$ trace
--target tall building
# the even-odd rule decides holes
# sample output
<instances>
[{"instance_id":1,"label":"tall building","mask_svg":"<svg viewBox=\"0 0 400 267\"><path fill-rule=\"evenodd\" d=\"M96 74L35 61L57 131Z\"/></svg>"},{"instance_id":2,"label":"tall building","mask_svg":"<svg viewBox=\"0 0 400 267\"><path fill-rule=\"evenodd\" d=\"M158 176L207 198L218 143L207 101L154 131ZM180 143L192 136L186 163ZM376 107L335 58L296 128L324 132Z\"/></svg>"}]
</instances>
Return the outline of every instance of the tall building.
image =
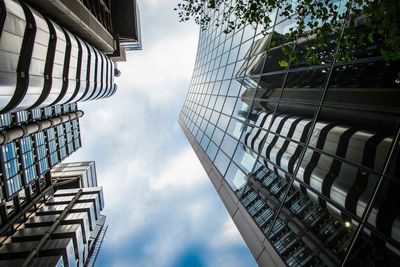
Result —
<instances>
[{"instance_id":1,"label":"tall building","mask_svg":"<svg viewBox=\"0 0 400 267\"><path fill-rule=\"evenodd\" d=\"M0 98L0 113L6 113L90 100L108 97L115 93L116 87L114 83L114 62L91 45L31 7L22 1L2 0L0 32L0 80L2 91Z\"/></svg>"},{"instance_id":2,"label":"tall building","mask_svg":"<svg viewBox=\"0 0 400 267\"><path fill-rule=\"evenodd\" d=\"M121 56L119 34L125 36L121 43L135 41L140 43L139 13L136 1L125 2L126 9L123 22L117 19L121 11L112 8L111 1L97 1L63 0L59 1L35 0L0 0L0 151L1 170L0 197L0 225L6 223L44 189L52 184L45 176L49 169L81 147L79 119L84 113L77 108L77 102L107 98L114 94L117 88L114 82L114 75L118 74L114 61L118 61ZM119 22L118 27L125 30L116 31L112 21ZM135 29L128 32L130 26ZM131 15L131 21L126 19Z\"/></svg>"},{"instance_id":3,"label":"tall building","mask_svg":"<svg viewBox=\"0 0 400 267\"><path fill-rule=\"evenodd\" d=\"M105 218L98 213L104 206L93 200L95 207L85 207L87 215L80 215L81 235L70 227L63 230L52 224L74 215L65 215L63 209L79 209L73 201L80 203L82 197L87 198L86 194L93 195L90 188L96 188L97 184L94 163L83 163L87 168L77 168L77 163L67 166L58 166L53 173L58 176L52 180L50 169L81 147L79 119L85 113L77 108L77 102L107 98L114 94L117 88L114 82L114 76L118 76L119 72L116 68L116 62L125 59L124 45L132 46L130 50L141 49L139 14L136 1L123 2L127 7L122 16L122 11L113 9L110 0L83 1L79 0L0 0L0 205L0 260L27 257L27 253L39 243L37 250L33 250L40 254L30 264L34 266L93 266L106 227L104 227ZM48 231L53 240L53 229L60 236L73 237L73 241L50 241L42 242L40 236ZM53 245L65 252L62 257L45 260L41 256L50 256L52 252L42 252L42 249L53 250ZM78 239L85 233L83 254ZM75 245L76 259L69 260L71 249ZM21 265L24 261L17 260L8 264ZM73 170L81 172L75 176L69 176ZM85 229L88 220L90 225L90 232ZM119 21L117 16L123 17L125 21ZM96 189L101 197L101 189ZM35 223L29 224L27 218ZM35 225L36 221L45 223ZM21 238L14 235L21 233ZM6 254L13 251L17 254ZM1 266L6 264L3 260ZM113 26L114 21L118 26Z\"/></svg>"},{"instance_id":4,"label":"tall building","mask_svg":"<svg viewBox=\"0 0 400 267\"><path fill-rule=\"evenodd\" d=\"M125 51L140 50L142 47L140 35L140 14L137 0L56 0L24 0L29 4L41 11L44 15L48 16L61 25L80 37L85 41L91 44L100 51L108 55L117 61L124 60Z\"/></svg>"},{"instance_id":5,"label":"tall building","mask_svg":"<svg viewBox=\"0 0 400 267\"><path fill-rule=\"evenodd\" d=\"M337 47L333 41L328 49L317 52L322 64L310 66L305 62L306 47L313 39L298 39L294 46L299 61L289 63L288 67L280 67L279 61L285 59L280 47L289 45L284 36L296 22L280 16L275 11L269 14L273 23L265 35L261 29L246 26L225 35L223 27L210 26L200 33L197 57L190 86L179 119L180 124L215 188L258 264L262 266L398 266L400 259L400 168L399 159L400 91L395 81L400 68L397 62L385 62L380 55L378 46L370 44L357 49L354 60L347 63L337 63L332 56ZM208 11L212 18L210 25L228 9L233 2L218 11Z\"/></svg>"},{"instance_id":6,"label":"tall building","mask_svg":"<svg viewBox=\"0 0 400 267\"><path fill-rule=\"evenodd\" d=\"M26 111L20 111L14 114L4 114L0 115L0 175L1 179L0 208L0 225L4 225L17 213L30 203L32 199L38 196L52 184L48 178L50 169L81 147L81 141L79 123L79 118L83 115L82 111L77 110L77 105L74 103L61 106L34 109L30 112Z\"/></svg>"},{"instance_id":7,"label":"tall building","mask_svg":"<svg viewBox=\"0 0 400 267\"><path fill-rule=\"evenodd\" d=\"M65 175L53 169L51 173L58 173L57 177L50 175L52 187L36 200L32 206L20 213L12 224L1 227L0 266L94 266L97 256L107 228L105 223L106 217L100 213L104 207L104 201L102 187L82 185L76 182L78 176ZM91 176L93 182L97 185L96 176L91 172L95 171L93 162L81 163L69 163L63 166L57 166L57 169L80 166L87 166L85 170L80 171L79 177Z\"/></svg>"},{"instance_id":8,"label":"tall building","mask_svg":"<svg viewBox=\"0 0 400 267\"><path fill-rule=\"evenodd\" d=\"M141 33L140 28L140 13L137 1L135 0L112 0L111 3L111 9L114 15L112 21L114 30L118 35L118 39L122 50L129 51L138 50L142 49Z\"/></svg>"},{"instance_id":9,"label":"tall building","mask_svg":"<svg viewBox=\"0 0 400 267\"><path fill-rule=\"evenodd\" d=\"M97 178L95 162L93 161L86 162L62 163L57 165L51 169L51 178L61 182L67 180L74 180L74 182L70 182L69 185L71 188L84 187L97 187ZM63 188L66 189L65 185Z\"/></svg>"}]
</instances>

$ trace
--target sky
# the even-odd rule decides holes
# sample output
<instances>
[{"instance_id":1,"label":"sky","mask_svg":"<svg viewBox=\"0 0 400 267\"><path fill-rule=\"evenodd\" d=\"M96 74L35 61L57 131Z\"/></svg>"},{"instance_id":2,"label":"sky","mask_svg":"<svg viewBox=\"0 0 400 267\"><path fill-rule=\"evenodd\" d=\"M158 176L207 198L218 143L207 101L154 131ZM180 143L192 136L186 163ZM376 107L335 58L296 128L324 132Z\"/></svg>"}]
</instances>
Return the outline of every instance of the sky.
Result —
<instances>
[{"instance_id":1,"label":"sky","mask_svg":"<svg viewBox=\"0 0 400 267\"><path fill-rule=\"evenodd\" d=\"M179 23L177 13L172 9L177 5L177 0L146 0L139 2L140 8L143 51L127 52L127 62L118 65L122 75L116 81L118 89L115 95L108 99L87 102L77 105L86 113L80 121L82 141L82 147L69 158L66 162L96 160L98 183L103 186L106 206L103 212L107 217L109 227L95 266L131 266L150 267L256 266L254 260L232 221L178 124L178 116L189 86L195 59L199 29L193 22Z\"/></svg>"}]
</instances>

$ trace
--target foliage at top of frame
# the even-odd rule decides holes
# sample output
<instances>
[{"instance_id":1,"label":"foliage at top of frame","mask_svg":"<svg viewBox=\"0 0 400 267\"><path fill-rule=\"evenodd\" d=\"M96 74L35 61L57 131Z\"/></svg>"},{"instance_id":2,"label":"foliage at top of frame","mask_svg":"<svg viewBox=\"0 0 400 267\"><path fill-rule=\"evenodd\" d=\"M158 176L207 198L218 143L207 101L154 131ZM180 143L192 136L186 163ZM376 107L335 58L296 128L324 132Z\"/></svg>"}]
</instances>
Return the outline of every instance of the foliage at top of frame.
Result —
<instances>
[{"instance_id":1,"label":"foliage at top of frame","mask_svg":"<svg viewBox=\"0 0 400 267\"><path fill-rule=\"evenodd\" d=\"M287 40L281 47L282 51L286 56L286 60L279 62L282 67L288 66L288 62L295 62L299 59L293 45L301 39L306 40L308 45L303 49L307 52L301 56L310 64L317 64L322 62L321 51L328 51L332 44L336 44L337 49L332 52L333 58L340 63L345 63L357 58L357 54L368 52L382 56L387 62L400 61L400 1L383 0L280 0L182 0L175 9L178 13L180 22L186 21L192 18L203 30L214 24L214 26L222 26L225 33L229 33L244 26L262 27L263 33L267 34L269 29L274 23L270 15L279 10L278 16L292 21L291 26L283 37ZM212 22L212 12L220 12L220 16ZM395 82L400 85L400 72Z\"/></svg>"}]
</instances>

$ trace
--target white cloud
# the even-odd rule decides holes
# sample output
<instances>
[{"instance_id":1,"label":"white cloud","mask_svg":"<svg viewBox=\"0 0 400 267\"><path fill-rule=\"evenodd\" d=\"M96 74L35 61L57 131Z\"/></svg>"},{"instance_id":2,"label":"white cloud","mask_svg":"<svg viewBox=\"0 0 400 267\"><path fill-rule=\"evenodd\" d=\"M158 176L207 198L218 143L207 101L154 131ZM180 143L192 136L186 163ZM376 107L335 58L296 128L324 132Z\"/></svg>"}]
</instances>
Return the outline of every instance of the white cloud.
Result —
<instances>
[{"instance_id":1,"label":"white cloud","mask_svg":"<svg viewBox=\"0 0 400 267\"><path fill-rule=\"evenodd\" d=\"M182 105L191 77L195 58L198 35L198 28L189 23L177 23L178 17L172 10L177 1L147 0L141 2L143 51L128 52L128 62L119 65L122 75L116 81L119 87L117 93L109 99L80 103L79 107L86 112L81 120L82 148L67 161L95 160L99 184L104 187L106 209L104 211L108 218L109 228L96 266L144 266L159 267L172 266L189 246L198 246L204 250L201 256L205 256L209 266L248 266L252 264L250 256L237 255L233 248L244 247L240 237L196 156L190 147L177 123L179 111Z\"/></svg>"},{"instance_id":2,"label":"white cloud","mask_svg":"<svg viewBox=\"0 0 400 267\"><path fill-rule=\"evenodd\" d=\"M234 223L231 218L227 218L221 228L221 230L218 234L218 235L214 236L213 241L210 243L216 248L220 248L226 246L236 246L244 242L241 236L239 234L238 236L238 231Z\"/></svg>"},{"instance_id":3,"label":"white cloud","mask_svg":"<svg viewBox=\"0 0 400 267\"><path fill-rule=\"evenodd\" d=\"M204 178L206 174L200 163L197 158L192 149L189 146L184 152L173 157L165 164L166 168L163 170L159 176L153 179L151 184L150 189L156 191L164 190L168 190L172 188L179 188L183 190L190 187L199 186L203 183L208 182Z\"/></svg>"},{"instance_id":4,"label":"white cloud","mask_svg":"<svg viewBox=\"0 0 400 267\"><path fill-rule=\"evenodd\" d=\"M149 98L152 105L159 105L178 100L176 92L178 87L184 82L188 85L190 77L192 73L196 48L193 44L197 43L198 33L189 33L178 39L174 36L166 38L159 42L150 45L145 50L128 54L127 59L129 63L119 65L122 74L118 83L120 88L129 88L133 94L144 94ZM135 62L135 64L130 64L130 62Z\"/></svg>"}]
</instances>

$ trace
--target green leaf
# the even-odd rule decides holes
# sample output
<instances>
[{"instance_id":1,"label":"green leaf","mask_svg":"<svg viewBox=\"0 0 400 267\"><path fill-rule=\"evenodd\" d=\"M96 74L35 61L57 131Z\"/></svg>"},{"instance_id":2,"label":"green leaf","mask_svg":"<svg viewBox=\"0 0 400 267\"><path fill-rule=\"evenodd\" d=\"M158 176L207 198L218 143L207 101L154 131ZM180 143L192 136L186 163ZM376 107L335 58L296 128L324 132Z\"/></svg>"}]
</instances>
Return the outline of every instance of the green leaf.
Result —
<instances>
[{"instance_id":1,"label":"green leaf","mask_svg":"<svg viewBox=\"0 0 400 267\"><path fill-rule=\"evenodd\" d=\"M285 68L289 67L288 66L288 62L285 60L280 60L278 63L280 67Z\"/></svg>"},{"instance_id":2,"label":"green leaf","mask_svg":"<svg viewBox=\"0 0 400 267\"><path fill-rule=\"evenodd\" d=\"M370 32L368 35L368 40L371 42L369 43L374 43L373 32Z\"/></svg>"}]
</instances>

